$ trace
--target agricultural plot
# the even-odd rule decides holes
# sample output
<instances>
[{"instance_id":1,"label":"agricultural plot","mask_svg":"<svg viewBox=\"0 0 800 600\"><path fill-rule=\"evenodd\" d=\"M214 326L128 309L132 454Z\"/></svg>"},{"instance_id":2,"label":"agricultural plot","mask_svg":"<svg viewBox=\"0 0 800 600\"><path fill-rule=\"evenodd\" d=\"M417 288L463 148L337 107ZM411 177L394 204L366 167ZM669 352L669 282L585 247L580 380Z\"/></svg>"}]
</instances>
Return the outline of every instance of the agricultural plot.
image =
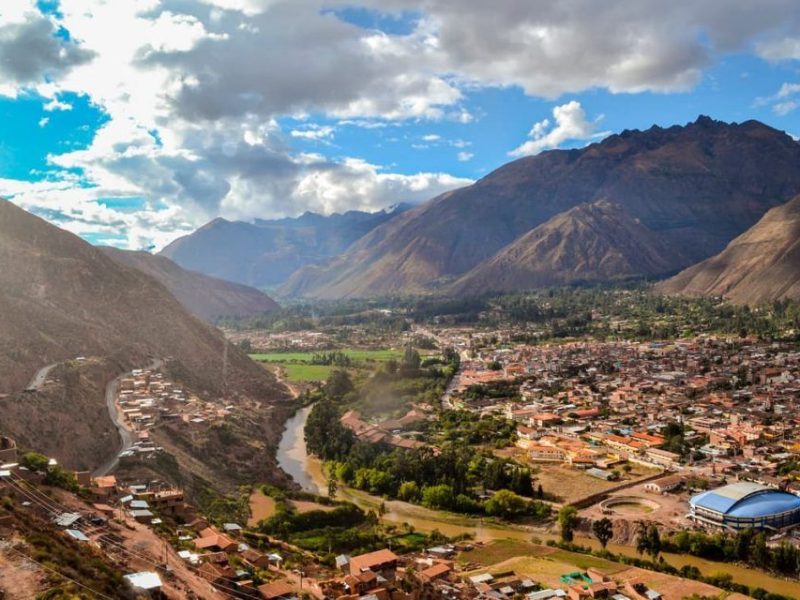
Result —
<instances>
[{"instance_id":1,"label":"agricultural plot","mask_svg":"<svg viewBox=\"0 0 800 600\"><path fill-rule=\"evenodd\" d=\"M336 366L324 364L314 364L315 360L321 353L315 352L273 352L249 354L252 359L267 365L280 367L284 370L286 378L291 382L302 383L320 382L327 379ZM391 359L399 360L402 356L402 352L395 350L371 350L347 349L336 352L347 356L353 363L348 368L357 368L373 363L385 362Z\"/></svg>"}]
</instances>

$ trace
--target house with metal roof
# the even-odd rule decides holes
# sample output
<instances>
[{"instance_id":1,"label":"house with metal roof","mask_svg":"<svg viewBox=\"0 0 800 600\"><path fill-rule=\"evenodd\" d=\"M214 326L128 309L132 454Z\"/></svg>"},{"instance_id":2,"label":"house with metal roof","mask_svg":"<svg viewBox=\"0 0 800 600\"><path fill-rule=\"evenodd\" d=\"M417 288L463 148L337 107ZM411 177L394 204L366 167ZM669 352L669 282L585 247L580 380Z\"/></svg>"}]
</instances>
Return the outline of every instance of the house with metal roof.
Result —
<instances>
[{"instance_id":1,"label":"house with metal roof","mask_svg":"<svg viewBox=\"0 0 800 600\"><path fill-rule=\"evenodd\" d=\"M689 500L690 510L689 517L700 523L735 530L752 528L778 530L800 523L800 497L792 494L755 483L741 481L696 495Z\"/></svg>"}]
</instances>

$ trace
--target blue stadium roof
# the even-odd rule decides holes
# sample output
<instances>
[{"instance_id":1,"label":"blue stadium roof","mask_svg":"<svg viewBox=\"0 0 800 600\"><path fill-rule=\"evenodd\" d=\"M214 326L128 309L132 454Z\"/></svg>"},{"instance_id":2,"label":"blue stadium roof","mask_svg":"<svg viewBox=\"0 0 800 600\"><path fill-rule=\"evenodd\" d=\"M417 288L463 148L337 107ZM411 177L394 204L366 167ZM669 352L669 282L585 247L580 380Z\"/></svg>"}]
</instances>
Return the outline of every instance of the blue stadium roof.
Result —
<instances>
[{"instance_id":1,"label":"blue stadium roof","mask_svg":"<svg viewBox=\"0 0 800 600\"><path fill-rule=\"evenodd\" d=\"M748 518L758 518L793 510L800 509L800 497L786 492L779 491L756 484L741 482L722 487L715 490L699 494L690 499L691 505L719 512L731 517Z\"/></svg>"}]
</instances>

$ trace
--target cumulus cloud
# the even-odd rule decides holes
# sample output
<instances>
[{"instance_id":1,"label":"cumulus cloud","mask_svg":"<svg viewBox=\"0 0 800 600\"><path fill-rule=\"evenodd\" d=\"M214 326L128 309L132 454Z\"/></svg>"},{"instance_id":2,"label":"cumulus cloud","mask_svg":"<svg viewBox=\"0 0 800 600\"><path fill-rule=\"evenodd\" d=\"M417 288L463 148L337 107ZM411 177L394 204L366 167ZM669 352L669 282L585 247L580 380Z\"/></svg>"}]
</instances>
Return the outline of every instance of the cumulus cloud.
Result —
<instances>
[{"instance_id":1,"label":"cumulus cloud","mask_svg":"<svg viewBox=\"0 0 800 600\"><path fill-rule=\"evenodd\" d=\"M427 35L445 69L472 84L520 85L528 94L550 98L597 87L616 92L668 92L689 90L698 82L704 69L723 53L754 50L763 57L773 60L797 58L800 47L800 14L795 0L765 0L761 2L746 0L680 0L665 2L658 0L585 2L580 0L501 0L495 3L478 0L361 0L379 11L418 10L424 15L417 35Z\"/></svg>"},{"instance_id":2,"label":"cumulus cloud","mask_svg":"<svg viewBox=\"0 0 800 600\"><path fill-rule=\"evenodd\" d=\"M58 36L55 24L38 10L33 0L16 0L0 5L0 93L15 96L18 86L43 83L46 77L56 77L77 65L85 63L91 59L93 54L75 43Z\"/></svg>"},{"instance_id":3,"label":"cumulus cloud","mask_svg":"<svg viewBox=\"0 0 800 600\"><path fill-rule=\"evenodd\" d=\"M511 156L518 157L536 154L548 149L556 148L568 141L584 141L598 139L606 136L610 132L597 132L599 118L592 121L587 120L585 112L580 103L574 100L565 104L554 107L553 112L554 124L548 118L535 123L529 133L529 139L518 147L508 153Z\"/></svg>"},{"instance_id":4,"label":"cumulus cloud","mask_svg":"<svg viewBox=\"0 0 800 600\"><path fill-rule=\"evenodd\" d=\"M708 0L642 1L608 0L601 2L532 0L358 0L76 0L60 0L58 14L43 14L32 0L17 0L0 4L0 94L12 95L29 88L46 98L45 111L67 110L62 93L84 94L108 116L89 148L51 156L54 172L46 183L2 182L0 192L27 206L50 207L76 231L94 227L111 234L104 220L127 230L131 246L144 242L148 231L157 244L216 215L246 219L352 208L380 208L393 202L423 199L467 182L441 173L395 174L355 157L330 158L297 152L297 141L331 142L335 127L314 124L315 115L340 126L393 127L408 121L450 121L451 128L479 119L465 103L470 91L488 86L518 86L529 95L551 98L596 87L619 92L688 90L698 82L705 67L725 53L751 51L768 60L797 59L800 22L795 0ZM572 141L587 141L602 135L577 102L558 105L551 118L536 124L514 155L534 153ZM420 16L406 33L396 35L354 25L337 16L336 7L355 5L386 12L412 11ZM106 197L142 197L145 207L130 214L97 204ZM306 124L285 132L276 124L285 116L307 118ZM797 97L790 94L773 101L775 111L790 111ZM469 142L428 139L423 142L448 144L463 151ZM462 151L456 158L466 162L473 153Z\"/></svg>"},{"instance_id":5,"label":"cumulus cloud","mask_svg":"<svg viewBox=\"0 0 800 600\"><path fill-rule=\"evenodd\" d=\"M474 156L474 154L469 152L462 151L457 154L457 160L461 162L467 162L471 160Z\"/></svg>"}]
</instances>

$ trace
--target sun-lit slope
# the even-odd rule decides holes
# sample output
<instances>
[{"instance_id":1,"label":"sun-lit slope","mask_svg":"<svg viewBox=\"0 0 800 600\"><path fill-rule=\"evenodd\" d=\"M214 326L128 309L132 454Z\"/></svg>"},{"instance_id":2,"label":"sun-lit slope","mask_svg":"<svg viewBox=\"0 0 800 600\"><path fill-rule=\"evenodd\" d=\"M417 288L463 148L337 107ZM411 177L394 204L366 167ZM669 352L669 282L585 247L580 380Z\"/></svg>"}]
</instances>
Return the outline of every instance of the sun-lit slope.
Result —
<instances>
[{"instance_id":1,"label":"sun-lit slope","mask_svg":"<svg viewBox=\"0 0 800 600\"><path fill-rule=\"evenodd\" d=\"M730 243L726 249L719 254L687 269L656 287L663 293L677 293L691 295L724 296L738 303L752 304L787 298L800 300L800 195L786 204L772 209L755 225Z\"/></svg>"},{"instance_id":2,"label":"sun-lit slope","mask_svg":"<svg viewBox=\"0 0 800 600\"><path fill-rule=\"evenodd\" d=\"M522 236L493 257L481 263L456 282L449 291L454 294L475 294L487 291L508 291L569 284L578 282L611 281L638 275L657 275L672 271L686 261L664 243L659 236L626 213L620 206L604 201L594 203L581 205L556 216Z\"/></svg>"},{"instance_id":3,"label":"sun-lit slope","mask_svg":"<svg viewBox=\"0 0 800 600\"><path fill-rule=\"evenodd\" d=\"M732 125L702 117L686 126L654 127L644 131L627 131L581 149L551 151L508 163L472 185L442 195L371 230L344 255L321 266L309 267L296 272L282 289L283 294L325 298L364 296L426 291L441 281L460 276L547 220L578 205L609 198L683 254L690 264L720 252L730 240L754 224L767 210L800 193L800 145L789 136L754 120Z\"/></svg>"}]
</instances>

